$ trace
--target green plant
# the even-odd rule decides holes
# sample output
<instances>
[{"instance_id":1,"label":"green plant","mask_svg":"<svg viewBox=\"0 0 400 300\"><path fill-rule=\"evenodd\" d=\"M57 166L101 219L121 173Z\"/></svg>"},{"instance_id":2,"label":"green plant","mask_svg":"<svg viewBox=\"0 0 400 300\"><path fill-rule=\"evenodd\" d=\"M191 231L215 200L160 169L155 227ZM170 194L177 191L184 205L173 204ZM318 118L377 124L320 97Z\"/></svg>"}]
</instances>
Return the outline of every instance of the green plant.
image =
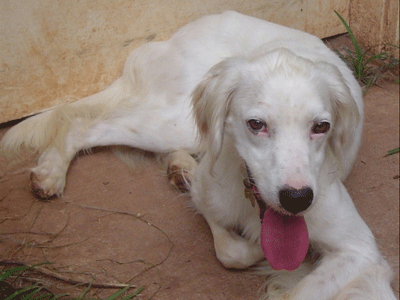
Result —
<instances>
[{"instance_id":1,"label":"green plant","mask_svg":"<svg viewBox=\"0 0 400 300\"><path fill-rule=\"evenodd\" d=\"M377 72L373 72L373 67L369 64L374 61L383 59L387 57L388 53L384 52L373 55L369 55L370 49L363 51L361 47L357 41L350 27L341 15L335 10L336 15L337 15L345 27L348 33L354 47L354 51L344 48L346 55L344 55L338 52L338 53L343 60L348 63L348 64L353 71L356 79L365 84L364 94L371 85L375 83L378 77L379 76Z\"/></svg>"},{"instance_id":2,"label":"green plant","mask_svg":"<svg viewBox=\"0 0 400 300\"><path fill-rule=\"evenodd\" d=\"M393 68L398 67L400 63L399 59L394 57L390 57L388 65L389 68ZM399 45L389 44L391 43L387 43L384 45L396 48L397 48L399 51L400 47ZM399 78L392 83L399 84ZM399 75L398 73L397 71L397 75Z\"/></svg>"},{"instance_id":3,"label":"green plant","mask_svg":"<svg viewBox=\"0 0 400 300\"><path fill-rule=\"evenodd\" d=\"M395 154L400 152L400 150L398 146L397 148L390 150L389 150L385 156L385 157L388 156Z\"/></svg>"},{"instance_id":4,"label":"green plant","mask_svg":"<svg viewBox=\"0 0 400 300\"><path fill-rule=\"evenodd\" d=\"M16 267L6 270L0 271L0 298L6 300L50 300L63 299L67 294L54 295L46 289L38 285L38 283L16 290L9 285L5 280L14 278L14 281L19 277L29 270L41 265L51 264L47 262L45 263L38 264L31 266L20 266ZM124 288L119 290L119 291L108 297L104 300L117 300L120 296L131 288L131 286L127 286ZM131 294L119 299L121 300L127 300L132 299L143 291L144 287L141 287ZM89 284L87 288L81 295L76 298L76 300L82 300L90 289L91 285Z\"/></svg>"}]
</instances>

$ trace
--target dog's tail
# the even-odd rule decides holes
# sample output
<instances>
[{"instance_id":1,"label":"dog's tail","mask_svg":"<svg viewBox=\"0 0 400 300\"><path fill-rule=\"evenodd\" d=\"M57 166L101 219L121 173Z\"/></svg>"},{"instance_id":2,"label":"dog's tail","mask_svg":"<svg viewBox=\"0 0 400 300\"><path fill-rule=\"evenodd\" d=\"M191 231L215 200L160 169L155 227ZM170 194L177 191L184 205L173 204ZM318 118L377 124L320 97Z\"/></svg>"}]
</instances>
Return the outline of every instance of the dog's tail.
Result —
<instances>
[{"instance_id":1,"label":"dog's tail","mask_svg":"<svg viewBox=\"0 0 400 300\"><path fill-rule=\"evenodd\" d=\"M106 118L114 108L119 106L123 100L130 96L131 92L128 85L123 81L125 80L122 76L106 89L98 93L70 104L64 104L53 109L28 118L8 130L0 142L0 153L9 158L15 159L18 155L22 154L35 157L41 154L51 145L57 147L62 148L67 134L72 125L79 123L79 126L89 127L96 122Z\"/></svg>"}]
</instances>

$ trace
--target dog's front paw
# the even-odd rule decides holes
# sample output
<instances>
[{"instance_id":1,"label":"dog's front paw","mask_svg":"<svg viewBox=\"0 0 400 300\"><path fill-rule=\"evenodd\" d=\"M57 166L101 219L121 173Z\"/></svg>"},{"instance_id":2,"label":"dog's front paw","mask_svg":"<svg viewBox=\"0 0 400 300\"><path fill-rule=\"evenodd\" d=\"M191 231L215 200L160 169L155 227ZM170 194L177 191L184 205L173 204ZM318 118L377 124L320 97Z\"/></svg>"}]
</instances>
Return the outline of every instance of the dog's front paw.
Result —
<instances>
[{"instance_id":1,"label":"dog's front paw","mask_svg":"<svg viewBox=\"0 0 400 300\"><path fill-rule=\"evenodd\" d=\"M261 296L260 300L291 300L295 299L288 293L285 293L281 294L281 293L278 295L274 293L271 294L269 293L266 294Z\"/></svg>"},{"instance_id":2,"label":"dog's front paw","mask_svg":"<svg viewBox=\"0 0 400 300\"><path fill-rule=\"evenodd\" d=\"M285 293L281 295L276 298L273 299L280 300L290 300L294 298L289 294L291 293Z\"/></svg>"},{"instance_id":3,"label":"dog's front paw","mask_svg":"<svg viewBox=\"0 0 400 300\"><path fill-rule=\"evenodd\" d=\"M192 175L184 169L182 167L175 165L173 165L168 167L167 172L167 176L170 184L176 189L180 192L183 193L189 192L192 180Z\"/></svg>"},{"instance_id":4,"label":"dog's front paw","mask_svg":"<svg viewBox=\"0 0 400 300\"><path fill-rule=\"evenodd\" d=\"M196 160L188 153L182 150L180 150L170 154L169 159L167 171L167 176L169 181L172 186L180 192L185 193L190 191L191 184L193 180L193 174L194 170L197 165Z\"/></svg>"},{"instance_id":5,"label":"dog's front paw","mask_svg":"<svg viewBox=\"0 0 400 300\"><path fill-rule=\"evenodd\" d=\"M214 244L216 255L218 259L226 268L231 269L245 269L249 267L254 265L264 258L264 255L261 248L258 244L252 243L242 237L238 236L234 233L225 232L221 231L220 234L214 234ZM214 229L214 233L216 232Z\"/></svg>"}]
</instances>

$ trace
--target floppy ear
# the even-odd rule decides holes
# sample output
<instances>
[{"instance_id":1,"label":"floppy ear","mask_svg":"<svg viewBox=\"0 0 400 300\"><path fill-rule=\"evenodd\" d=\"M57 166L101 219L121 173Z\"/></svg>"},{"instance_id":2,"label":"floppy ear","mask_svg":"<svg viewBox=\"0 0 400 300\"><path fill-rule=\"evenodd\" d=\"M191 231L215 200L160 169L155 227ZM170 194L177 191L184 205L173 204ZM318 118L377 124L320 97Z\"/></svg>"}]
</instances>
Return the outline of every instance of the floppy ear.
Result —
<instances>
[{"instance_id":1,"label":"floppy ear","mask_svg":"<svg viewBox=\"0 0 400 300\"><path fill-rule=\"evenodd\" d=\"M332 135L329 142L334 155L341 160L346 160L346 155L349 155L351 149L357 141L357 131L362 125L363 116L362 115L362 95L361 90L354 78L351 77L352 83L348 82L343 75L339 72L338 68L332 65L324 63L322 67L325 69L322 73L328 86L330 99L334 114L334 123ZM361 102L359 108L354 97L361 97ZM354 90L351 92L349 85ZM352 76L350 73L345 76Z\"/></svg>"},{"instance_id":2,"label":"floppy ear","mask_svg":"<svg viewBox=\"0 0 400 300\"><path fill-rule=\"evenodd\" d=\"M211 169L217 159L222 147L225 123L229 110L230 102L236 90L240 77L239 65L243 64L243 59L237 58L229 58L219 63L210 69L204 78L193 91L192 96L193 111L200 136L200 143L202 151L209 153L211 160Z\"/></svg>"}]
</instances>

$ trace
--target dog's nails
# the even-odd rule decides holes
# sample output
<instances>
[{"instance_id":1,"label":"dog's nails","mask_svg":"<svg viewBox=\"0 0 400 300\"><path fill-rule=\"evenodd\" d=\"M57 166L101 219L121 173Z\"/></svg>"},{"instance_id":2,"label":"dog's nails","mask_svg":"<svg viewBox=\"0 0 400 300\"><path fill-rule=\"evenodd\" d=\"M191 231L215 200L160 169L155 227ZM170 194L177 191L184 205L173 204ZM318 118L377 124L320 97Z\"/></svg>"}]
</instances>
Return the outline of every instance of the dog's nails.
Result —
<instances>
[{"instance_id":1,"label":"dog's nails","mask_svg":"<svg viewBox=\"0 0 400 300\"><path fill-rule=\"evenodd\" d=\"M182 193L186 193L190 191L190 187L191 183L190 176L183 170L179 167L174 165L172 166L167 168L167 176L170 183L175 189Z\"/></svg>"}]
</instances>

